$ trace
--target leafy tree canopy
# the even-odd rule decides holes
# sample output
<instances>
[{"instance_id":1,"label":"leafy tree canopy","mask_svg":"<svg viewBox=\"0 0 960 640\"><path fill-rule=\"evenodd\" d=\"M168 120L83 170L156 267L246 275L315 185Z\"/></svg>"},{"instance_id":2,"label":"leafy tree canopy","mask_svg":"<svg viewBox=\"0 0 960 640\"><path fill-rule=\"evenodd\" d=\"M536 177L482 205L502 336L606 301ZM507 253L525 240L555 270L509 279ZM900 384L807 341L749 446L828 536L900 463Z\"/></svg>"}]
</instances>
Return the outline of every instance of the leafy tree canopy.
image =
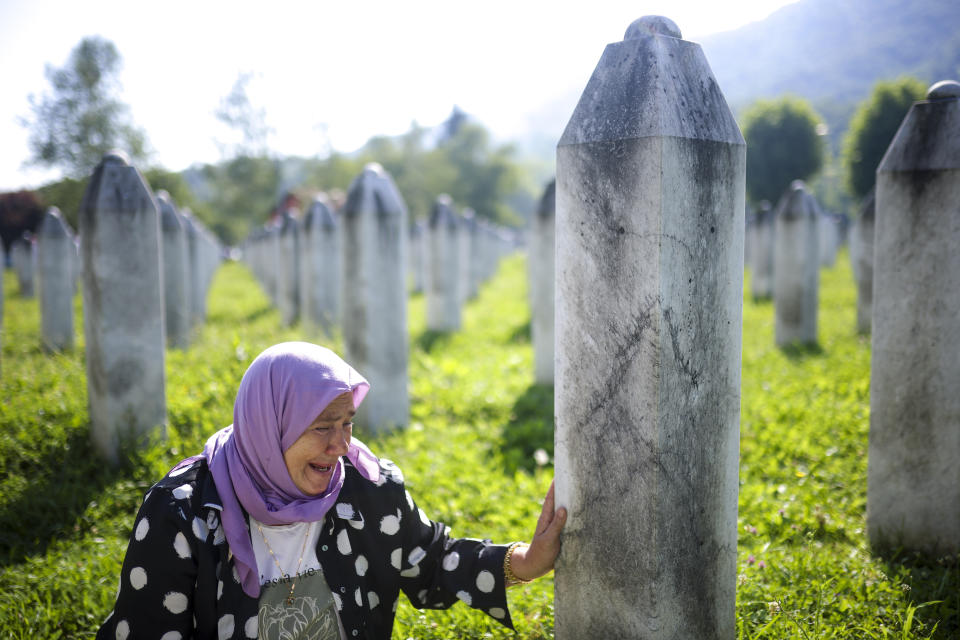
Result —
<instances>
[{"instance_id":1,"label":"leafy tree canopy","mask_svg":"<svg viewBox=\"0 0 960 640\"><path fill-rule=\"evenodd\" d=\"M746 173L746 189L751 200L756 203L765 200L775 203L793 180L808 180L820 170L824 160L825 146L818 129L821 119L808 102L799 98L787 96L774 100L762 100L755 103L744 112L741 126L747 146Z\"/></svg>"},{"instance_id":2,"label":"leafy tree canopy","mask_svg":"<svg viewBox=\"0 0 960 640\"><path fill-rule=\"evenodd\" d=\"M46 67L46 75L52 91L39 99L30 95L32 118L23 118L20 123L29 129L30 163L48 167L58 167L71 177L80 178L90 174L105 153L116 148L124 150L134 162L146 160L146 134L131 123L128 107L115 97L119 87L117 76L121 66L121 57L113 43L100 37L86 37L74 48L66 65L61 68Z\"/></svg>"},{"instance_id":3,"label":"leafy tree canopy","mask_svg":"<svg viewBox=\"0 0 960 640\"><path fill-rule=\"evenodd\" d=\"M926 88L919 80L908 76L892 81L882 81L876 84L869 98L860 105L852 118L848 133L844 140L842 159L848 187L859 200L865 197L874 186L878 166L912 104L925 96Z\"/></svg>"}]
</instances>

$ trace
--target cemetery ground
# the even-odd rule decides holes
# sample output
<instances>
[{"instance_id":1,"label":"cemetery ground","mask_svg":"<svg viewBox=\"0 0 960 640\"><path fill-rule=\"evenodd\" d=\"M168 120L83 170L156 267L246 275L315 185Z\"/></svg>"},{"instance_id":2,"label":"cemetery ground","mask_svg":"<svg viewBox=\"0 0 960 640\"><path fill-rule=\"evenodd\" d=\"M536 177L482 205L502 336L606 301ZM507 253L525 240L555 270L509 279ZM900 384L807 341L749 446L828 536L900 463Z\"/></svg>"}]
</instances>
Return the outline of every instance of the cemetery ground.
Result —
<instances>
[{"instance_id":1,"label":"cemetery ground","mask_svg":"<svg viewBox=\"0 0 960 640\"><path fill-rule=\"evenodd\" d=\"M870 553L865 532L870 340L855 333L855 292L846 252L821 275L818 347L781 350L774 346L772 302L744 301L737 617L740 638L954 638L960 636L960 568L955 557L921 560L903 552L881 558ZM338 340L281 327L280 319L244 265L229 262L220 269L211 289L208 319L189 351L167 350L168 439L136 455L129 466L114 471L95 457L89 438L80 298L75 299L77 348L54 356L40 349L38 300L19 298L13 273L6 274L0 402L0 638L87 638L110 611L135 511L148 487L178 460L199 451L208 434L231 422L235 390L248 363L264 348L282 340L309 339L340 349ZM374 451L399 463L413 497L432 518L448 523L456 536L489 537L500 542L528 539L553 470L543 453L552 454L552 388L534 385L524 258L505 259L498 274L465 309L463 330L450 334L426 332L423 296L410 298L411 425L405 430L378 436L357 432ZM518 636L460 603L447 612L420 612L401 599L393 638L548 638L553 636L552 579L508 591Z\"/></svg>"}]
</instances>

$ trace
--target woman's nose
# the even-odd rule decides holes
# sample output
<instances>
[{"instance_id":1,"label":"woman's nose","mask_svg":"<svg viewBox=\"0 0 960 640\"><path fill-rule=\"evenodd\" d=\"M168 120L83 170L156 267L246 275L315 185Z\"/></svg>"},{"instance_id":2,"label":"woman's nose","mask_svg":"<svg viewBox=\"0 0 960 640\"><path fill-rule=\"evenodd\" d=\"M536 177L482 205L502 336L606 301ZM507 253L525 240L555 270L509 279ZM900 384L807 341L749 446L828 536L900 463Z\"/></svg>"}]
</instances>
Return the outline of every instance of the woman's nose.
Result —
<instances>
[{"instance_id":1,"label":"woman's nose","mask_svg":"<svg viewBox=\"0 0 960 640\"><path fill-rule=\"evenodd\" d=\"M348 451L350 439L349 430L342 428L335 429L331 435L331 439L328 445L327 452L331 455L341 456L346 454Z\"/></svg>"}]
</instances>

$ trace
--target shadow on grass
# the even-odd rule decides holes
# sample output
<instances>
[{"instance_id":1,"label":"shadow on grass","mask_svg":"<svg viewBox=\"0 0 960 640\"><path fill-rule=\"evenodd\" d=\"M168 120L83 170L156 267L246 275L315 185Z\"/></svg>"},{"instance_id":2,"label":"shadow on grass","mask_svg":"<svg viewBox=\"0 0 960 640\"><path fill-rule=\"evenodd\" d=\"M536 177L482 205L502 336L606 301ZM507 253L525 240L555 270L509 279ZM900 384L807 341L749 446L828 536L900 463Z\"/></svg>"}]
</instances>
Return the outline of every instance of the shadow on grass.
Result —
<instances>
[{"instance_id":1,"label":"shadow on grass","mask_svg":"<svg viewBox=\"0 0 960 640\"><path fill-rule=\"evenodd\" d=\"M793 361L803 361L809 358L824 356L825 352L819 343L808 343L794 342L781 347L781 350L787 358Z\"/></svg>"},{"instance_id":2,"label":"shadow on grass","mask_svg":"<svg viewBox=\"0 0 960 640\"><path fill-rule=\"evenodd\" d=\"M83 514L92 501L103 495L105 488L116 482L125 473L123 469L115 469L102 462L93 449L88 429L78 429L61 446L53 448L37 462L23 465L13 473L23 478L29 478L28 484L15 499L0 506L0 567L16 564L33 555L44 555L51 542L73 538L86 533L96 522L81 522Z\"/></svg>"},{"instance_id":3,"label":"shadow on grass","mask_svg":"<svg viewBox=\"0 0 960 640\"><path fill-rule=\"evenodd\" d=\"M415 344L426 353L430 353L436 347L442 348L446 346L450 339L452 332L446 331L440 331L427 329L414 340Z\"/></svg>"},{"instance_id":4,"label":"shadow on grass","mask_svg":"<svg viewBox=\"0 0 960 640\"><path fill-rule=\"evenodd\" d=\"M539 465L534 454L541 449L549 456L549 461L552 465L554 446L554 389L551 385L533 384L517 400L512 408L510 421L504 428L500 441L501 453L504 459L506 471L512 474L518 469L533 470Z\"/></svg>"},{"instance_id":5,"label":"shadow on grass","mask_svg":"<svg viewBox=\"0 0 960 640\"><path fill-rule=\"evenodd\" d=\"M910 587L908 594L911 606L915 608L914 618L922 622L927 630L932 629L936 624L936 632L929 637L947 640L960 638L960 554L954 556L934 559L917 554L898 550L881 553L887 576L898 576L901 581Z\"/></svg>"}]
</instances>

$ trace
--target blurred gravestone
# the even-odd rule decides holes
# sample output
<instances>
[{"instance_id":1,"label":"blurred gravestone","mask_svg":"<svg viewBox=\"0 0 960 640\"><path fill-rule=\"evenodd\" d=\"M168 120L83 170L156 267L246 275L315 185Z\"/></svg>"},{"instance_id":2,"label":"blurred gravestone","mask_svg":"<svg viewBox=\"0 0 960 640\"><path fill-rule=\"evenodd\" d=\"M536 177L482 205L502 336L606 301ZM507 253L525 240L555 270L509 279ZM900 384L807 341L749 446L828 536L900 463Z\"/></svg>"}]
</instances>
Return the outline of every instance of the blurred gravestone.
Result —
<instances>
[{"instance_id":1,"label":"blurred gravestone","mask_svg":"<svg viewBox=\"0 0 960 640\"><path fill-rule=\"evenodd\" d=\"M156 195L160 218L162 245L164 296L167 344L172 348L185 349L189 346L191 330L191 316L189 258L186 228L168 193L161 190Z\"/></svg>"},{"instance_id":2,"label":"blurred gravestone","mask_svg":"<svg viewBox=\"0 0 960 640\"><path fill-rule=\"evenodd\" d=\"M873 288L874 237L875 215L875 190L871 190L864 202L859 215L855 221L850 244L851 259L857 290L857 305L856 326L859 333L867 334L871 333Z\"/></svg>"},{"instance_id":3,"label":"blurred gravestone","mask_svg":"<svg viewBox=\"0 0 960 640\"><path fill-rule=\"evenodd\" d=\"M556 481L558 504L570 509L555 577L556 638L734 639L735 617L740 370L746 153L744 141L699 45L682 40L676 25L662 17L645 17L630 25L624 40L606 48L558 145L556 191Z\"/></svg>"},{"instance_id":4,"label":"blurred gravestone","mask_svg":"<svg viewBox=\"0 0 960 640\"><path fill-rule=\"evenodd\" d=\"M428 250L427 254L429 263L426 286L427 328L433 331L453 331L459 329L461 324L461 297L459 292L460 278L460 260L459 225L449 196L441 195L436 199L431 212L428 225Z\"/></svg>"},{"instance_id":5,"label":"blurred gravestone","mask_svg":"<svg viewBox=\"0 0 960 640\"><path fill-rule=\"evenodd\" d=\"M935 558L960 554L960 403L960 194L960 82L942 82L931 87L926 100L915 103L906 116L877 170L870 426L868 458L867 530L871 543L876 549L921 551Z\"/></svg>"},{"instance_id":6,"label":"blurred gravestone","mask_svg":"<svg viewBox=\"0 0 960 640\"><path fill-rule=\"evenodd\" d=\"M422 220L416 220L410 229L410 238L408 259L411 284L411 291L414 293L420 293L424 291L425 283L425 260L426 226Z\"/></svg>"},{"instance_id":7,"label":"blurred gravestone","mask_svg":"<svg viewBox=\"0 0 960 640\"><path fill-rule=\"evenodd\" d=\"M531 336L534 354L534 378L536 383L550 385L554 384L554 322L555 258L555 197L556 181L552 180L546 187L534 216L531 234L531 246L530 259L533 266L531 273L536 277L531 282Z\"/></svg>"},{"instance_id":8,"label":"blurred gravestone","mask_svg":"<svg viewBox=\"0 0 960 640\"><path fill-rule=\"evenodd\" d=\"M351 183L342 215L343 235L342 320L345 359L370 381L378 393L369 395L359 409L357 419L360 424L376 431L407 424L409 417L408 378L408 342L405 275L407 227L407 210L398 190L389 175L377 164L369 164Z\"/></svg>"},{"instance_id":9,"label":"blurred gravestone","mask_svg":"<svg viewBox=\"0 0 960 640\"><path fill-rule=\"evenodd\" d=\"M277 304L280 311L282 323L286 326L291 326L297 321L300 315L300 279L299 256L301 244L300 239L300 225L292 210L288 209L282 214L280 224L280 253L277 265L278 299Z\"/></svg>"},{"instance_id":10,"label":"blurred gravestone","mask_svg":"<svg viewBox=\"0 0 960 640\"><path fill-rule=\"evenodd\" d=\"M35 294L36 265L37 259L33 234L26 232L21 237L14 240L11 247L11 256L13 267L16 272L20 296L26 298L32 298Z\"/></svg>"},{"instance_id":11,"label":"blurred gravestone","mask_svg":"<svg viewBox=\"0 0 960 640\"><path fill-rule=\"evenodd\" d=\"M751 248L751 296L757 300L765 300L771 298L773 294L774 246L774 216L770 203L764 200L759 205L752 227L753 242Z\"/></svg>"},{"instance_id":12,"label":"blurred gravestone","mask_svg":"<svg viewBox=\"0 0 960 640\"><path fill-rule=\"evenodd\" d=\"M161 268L159 216L156 203L144 179L120 151L104 155L88 183L79 212L79 225L82 238L84 327L86 347L87 378L92 437L97 450L110 461L118 463L125 447L134 445L155 428L165 433L164 313Z\"/></svg>"},{"instance_id":13,"label":"blurred gravestone","mask_svg":"<svg viewBox=\"0 0 960 640\"><path fill-rule=\"evenodd\" d=\"M840 235L838 223L836 219L832 214L821 210L818 214L817 219L818 229L819 261L821 266L828 267L834 266L840 241Z\"/></svg>"},{"instance_id":14,"label":"blurred gravestone","mask_svg":"<svg viewBox=\"0 0 960 640\"><path fill-rule=\"evenodd\" d=\"M74 314L73 310L75 246L73 240L73 234L56 207L51 207L46 211L37 233L40 295L41 329L43 347L51 352L72 348L74 343Z\"/></svg>"},{"instance_id":15,"label":"blurred gravestone","mask_svg":"<svg viewBox=\"0 0 960 640\"><path fill-rule=\"evenodd\" d=\"M340 312L341 246L340 234L336 219L326 198L319 195L307 210L303 226L300 281L301 287L300 314L308 326L321 326L328 334L338 321Z\"/></svg>"},{"instance_id":16,"label":"blurred gravestone","mask_svg":"<svg viewBox=\"0 0 960 640\"><path fill-rule=\"evenodd\" d=\"M778 346L785 346L793 343L812 344L817 343L817 325L819 264L818 208L813 196L808 192L803 181L794 181L780 200L775 211L774 276L775 341Z\"/></svg>"},{"instance_id":17,"label":"blurred gravestone","mask_svg":"<svg viewBox=\"0 0 960 640\"><path fill-rule=\"evenodd\" d=\"M478 225L475 212L467 207L462 213L460 221L460 238L459 242L460 260L459 289L462 305L477 296L480 280L480 262L481 262Z\"/></svg>"}]
</instances>

